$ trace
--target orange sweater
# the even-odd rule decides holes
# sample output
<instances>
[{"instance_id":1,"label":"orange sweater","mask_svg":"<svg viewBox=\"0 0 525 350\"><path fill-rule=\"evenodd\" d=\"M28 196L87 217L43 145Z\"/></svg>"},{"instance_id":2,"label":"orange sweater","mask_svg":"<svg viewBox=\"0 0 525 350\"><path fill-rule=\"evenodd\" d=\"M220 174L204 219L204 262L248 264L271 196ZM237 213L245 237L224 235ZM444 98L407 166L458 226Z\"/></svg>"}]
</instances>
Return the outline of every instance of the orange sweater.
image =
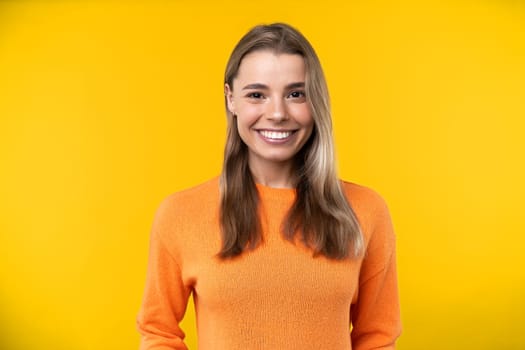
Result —
<instances>
[{"instance_id":1,"label":"orange sweater","mask_svg":"<svg viewBox=\"0 0 525 350\"><path fill-rule=\"evenodd\" d=\"M183 342L185 332L178 326L185 313L189 296L193 294L196 311L199 349L206 350L294 349L336 350L393 349L401 330L398 299L394 235L388 209L380 196L368 188L344 182L344 189L358 218L365 237L367 255L361 260L334 261L323 257L313 258L311 252L300 244L293 244L280 237L279 228L284 216L294 199L294 189L279 189L258 185L264 244L232 261L219 261L215 256L221 245L218 220L219 191L217 178L193 188L174 194L164 200L157 212L152 229L149 260L144 299L137 319L142 350L188 349Z\"/></svg>"}]
</instances>

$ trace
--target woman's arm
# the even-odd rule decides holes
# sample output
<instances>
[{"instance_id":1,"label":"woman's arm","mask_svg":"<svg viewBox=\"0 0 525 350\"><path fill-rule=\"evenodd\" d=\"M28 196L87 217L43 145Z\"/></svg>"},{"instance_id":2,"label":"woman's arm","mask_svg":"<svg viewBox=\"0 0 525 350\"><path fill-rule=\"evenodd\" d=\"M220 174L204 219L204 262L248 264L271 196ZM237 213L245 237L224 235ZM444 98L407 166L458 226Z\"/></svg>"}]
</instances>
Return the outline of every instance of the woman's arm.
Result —
<instances>
[{"instance_id":1,"label":"woman's arm","mask_svg":"<svg viewBox=\"0 0 525 350\"><path fill-rule=\"evenodd\" d=\"M144 297L137 321L137 326L141 336L140 350L187 350L187 346L183 342L185 335L179 325L185 313L189 296L192 288L184 285L179 264L162 240L162 234L166 227L170 216L165 214L165 206L161 206L154 221L150 242L150 249Z\"/></svg>"},{"instance_id":2,"label":"woman's arm","mask_svg":"<svg viewBox=\"0 0 525 350\"><path fill-rule=\"evenodd\" d=\"M395 349L395 343L401 332L401 325L396 266L396 260L395 237L389 212L385 202L381 199L372 216L374 222L371 236L361 268L358 297L356 304L352 305L351 313L353 330L351 334L353 349L358 350L381 349Z\"/></svg>"}]
</instances>

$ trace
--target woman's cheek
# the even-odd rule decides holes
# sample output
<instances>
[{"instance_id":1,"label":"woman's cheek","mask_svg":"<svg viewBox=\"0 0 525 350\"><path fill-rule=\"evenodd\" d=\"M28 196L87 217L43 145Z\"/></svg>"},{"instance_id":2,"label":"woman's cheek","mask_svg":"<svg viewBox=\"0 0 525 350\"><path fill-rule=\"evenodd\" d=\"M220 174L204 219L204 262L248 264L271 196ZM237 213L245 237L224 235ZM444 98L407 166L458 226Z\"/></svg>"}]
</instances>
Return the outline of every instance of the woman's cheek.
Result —
<instances>
[{"instance_id":1,"label":"woman's cheek","mask_svg":"<svg viewBox=\"0 0 525 350\"><path fill-rule=\"evenodd\" d=\"M264 114L264 106L261 104L254 104L250 105L247 105L243 110L245 118L248 120L254 121L254 122Z\"/></svg>"},{"instance_id":2,"label":"woman's cheek","mask_svg":"<svg viewBox=\"0 0 525 350\"><path fill-rule=\"evenodd\" d=\"M311 115L310 109L306 103L304 104L290 104L288 107L288 111L290 115L290 117L294 118L295 121L301 124L306 125L313 122L313 119Z\"/></svg>"}]
</instances>

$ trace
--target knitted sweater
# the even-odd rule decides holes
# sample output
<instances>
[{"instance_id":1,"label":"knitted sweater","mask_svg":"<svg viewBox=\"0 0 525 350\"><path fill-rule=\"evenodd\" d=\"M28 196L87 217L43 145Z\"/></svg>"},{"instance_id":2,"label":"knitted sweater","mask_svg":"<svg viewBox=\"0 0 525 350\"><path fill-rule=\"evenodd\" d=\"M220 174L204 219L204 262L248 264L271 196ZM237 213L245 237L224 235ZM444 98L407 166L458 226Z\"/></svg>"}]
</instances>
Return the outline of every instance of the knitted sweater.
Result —
<instances>
[{"instance_id":1,"label":"knitted sweater","mask_svg":"<svg viewBox=\"0 0 525 350\"><path fill-rule=\"evenodd\" d=\"M156 214L151 234L150 251L144 298L137 320L138 329L141 334L141 350L158 350L187 349L183 341L185 335L179 324L185 313L189 296L193 294L196 314L199 350L297 349L334 350L394 349L396 340L401 331L396 274L395 239L387 206L380 196L370 189L355 184L343 182L344 190L359 220L366 244L366 253L363 259L336 261L321 256L313 258L310 250L298 242L294 244L281 237L280 225L295 196L295 190L272 188L257 184L260 200L260 212L263 230L263 244L233 260L221 261L216 257L221 245L218 216L219 202L218 178L193 188L170 195L162 203Z\"/></svg>"}]
</instances>

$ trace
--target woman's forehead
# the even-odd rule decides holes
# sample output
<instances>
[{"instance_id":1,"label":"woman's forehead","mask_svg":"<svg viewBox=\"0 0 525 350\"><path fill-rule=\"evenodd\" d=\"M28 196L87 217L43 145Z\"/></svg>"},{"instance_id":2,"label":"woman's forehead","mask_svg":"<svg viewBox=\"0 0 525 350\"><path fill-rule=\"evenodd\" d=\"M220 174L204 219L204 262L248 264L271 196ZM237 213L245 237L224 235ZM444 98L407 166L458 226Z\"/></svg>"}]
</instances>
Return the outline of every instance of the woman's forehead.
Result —
<instances>
[{"instance_id":1,"label":"woman's forehead","mask_svg":"<svg viewBox=\"0 0 525 350\"><path fill-rule=\"evenodd\" d=\"M267 50L263 51L257 51L250 53L243 58L239 67L234 83L251 83L255 82L269 84L275 84L284 83L289 84L290 80L297 82L305 81L305 66L303 57L297 54L277 53Z\"/></svg>"}]
</instances>

